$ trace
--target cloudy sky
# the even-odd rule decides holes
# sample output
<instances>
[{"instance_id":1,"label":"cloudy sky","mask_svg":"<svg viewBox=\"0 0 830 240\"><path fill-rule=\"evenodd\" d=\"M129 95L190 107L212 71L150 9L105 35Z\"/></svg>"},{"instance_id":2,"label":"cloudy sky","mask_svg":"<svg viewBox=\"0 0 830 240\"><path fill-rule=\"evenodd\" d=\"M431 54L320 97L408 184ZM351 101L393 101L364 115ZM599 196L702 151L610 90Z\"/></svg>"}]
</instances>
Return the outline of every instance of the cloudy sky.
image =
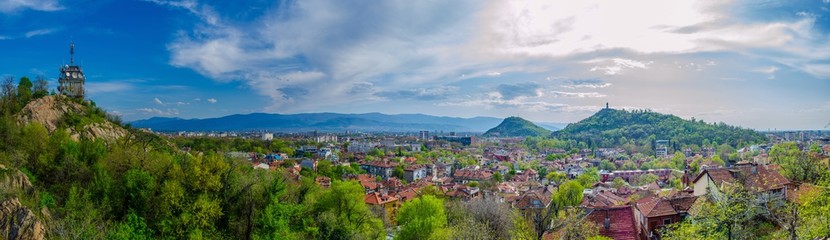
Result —
<instances>
[{"instance_id":1,"label":"cloudy sky","mask_svg":"<svg viewBox=\"0 0 830 240\"><path fill-rule=\"evenodd\" d=\"M240 113L263 112L419 113L463 117L484 116L503 117L515 115L542 122L574 122L591 115L608 102L612 108L643 109L759 129L824 129L830 122L830 0L792 1L693 1L689 0L599 1L391 1L304 0L300 1L106 0L0 0L0 76L47 76L54 86L60 65L69 63L68 44L76 42L76 61L86 70L89 99L130 121L157 116L189 118L215 117Z\"/></svg>"}]
</instances>

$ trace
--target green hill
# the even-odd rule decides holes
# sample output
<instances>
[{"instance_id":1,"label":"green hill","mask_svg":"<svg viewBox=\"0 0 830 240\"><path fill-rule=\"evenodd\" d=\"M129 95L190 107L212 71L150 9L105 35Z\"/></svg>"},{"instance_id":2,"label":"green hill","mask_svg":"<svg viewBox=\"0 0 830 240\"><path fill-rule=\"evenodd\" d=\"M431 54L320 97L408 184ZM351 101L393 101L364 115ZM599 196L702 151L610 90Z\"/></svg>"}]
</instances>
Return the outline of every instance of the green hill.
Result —
<instances>
[{"instance_id":1,"label":"green hill","mask_svg":"<svg viewBox=\"0 0 830 240\"><path fill-rule=\"evenodd\" d=\"M507 117L502 123L497 126L489 130L483 135L488 136L516 137L536 136L547 136L552 132L544 128L540 127L529 121L519 117Z\"/></svg>"},{"instance_id":2,"label":"green hill","mask_svg":"<svg viewBox=\"0 0 830 240\"><path fill-rule=\"evenodd\" d=\"M765 136L753 130L727 125L723 123L711 124L706 123L701 120L685 120L673 115L657 113L647 110L635 110L631 111L611 109L603 109L590 117L569 125L563 129L552 134L553 137L584 142L593 147L611 147L629 143L644 145L650 145L655 140L670 140L672 145L676 148L692 145L705 146L716 146L724 143L736 147L754 143L759 143L765 141Z\"/></svg>"}]
</instances>

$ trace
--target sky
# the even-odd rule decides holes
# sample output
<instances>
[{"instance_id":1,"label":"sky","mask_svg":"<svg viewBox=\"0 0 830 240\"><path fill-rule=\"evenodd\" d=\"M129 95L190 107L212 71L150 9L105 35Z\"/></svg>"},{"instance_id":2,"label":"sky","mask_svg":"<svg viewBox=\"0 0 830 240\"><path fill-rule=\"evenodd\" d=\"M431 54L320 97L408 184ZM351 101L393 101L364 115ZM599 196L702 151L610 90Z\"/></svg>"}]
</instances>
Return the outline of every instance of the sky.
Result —
<instances>
[{"instance_id":1,"label":"sky","mask_svg":"<svg viewBox=\"0 0 830 240\"><path fill-rule=\"evenodd\" d=\"M69 43L75 42L75 63L84 67L87 94L97 105L130 121L155 117L204 118L257 112L280 113L332 112L345 113L414 113L461 117L487 116L494 117L518 116L539 122L573 123L593 114L608 103L612 109L642 109L757 129L829 129L830 119L830 0L794 1L693 0L475 1L394 1L308 0L295 1L119 0L0 0L0 76L44 76L56 87L59 66L69 63Z\"/></svg>"}]
</instances>

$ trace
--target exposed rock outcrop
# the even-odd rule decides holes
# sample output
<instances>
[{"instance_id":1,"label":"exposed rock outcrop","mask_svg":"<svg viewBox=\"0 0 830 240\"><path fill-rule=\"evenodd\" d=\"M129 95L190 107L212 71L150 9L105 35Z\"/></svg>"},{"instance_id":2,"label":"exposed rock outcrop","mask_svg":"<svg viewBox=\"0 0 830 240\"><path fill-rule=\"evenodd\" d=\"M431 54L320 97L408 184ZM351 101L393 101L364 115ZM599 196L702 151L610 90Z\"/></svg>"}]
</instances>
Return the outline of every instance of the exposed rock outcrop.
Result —
<instances>
[{"instance_id":1,"label":"exposed rock outcrop","mask_svg":"<svg viewBox=\"0 0 830 240\"><path fill-rule=\"evenodd\" d=\"M32 211L22 205L16 197L0 202L0 238L4 239L13 240L45 239L46 227Z\"/></svg>"},{"instance_id":2,"label":"exposed rock outcrop","mask_svg":"<svg viewBox=\"0 0 830 240\"><path fill-rule=\"evenodd\" d=\"M70 113L80 113L83 109L82 105L68 101L65 96L59 95L53 95L51 96L46 96L32 101L25 106L19 114L18 118L22 123L27 124L34 122L40 123L51 133L57 129L65 114Z\"/></svg>"},{"instance_id":3,"label":"exposed rock outcrop","mask_svg":"<svg viewBox=\"0 0 830 240\"><path fill-rule=\"evenodd\" d=\"M29 195L33 194L34 189L27 175L22 172L18 170L8 170L4 165L0 164L0 172L2 172L0 179L0 194L12 194L16 192L20 192Z\"/></svg>"},{"instance_id":4,"label":"exposed rock outcrop","mask_svg":"<svg viewBox=\"0 0 830 240\"><path fill-rule=\"evenodd\" d=\"M17 119L23 124L28 124L33 122L37 122L41 124L51 133L58 129L61 122L67 114L84 114L85 106L72 101L61 95L54 95L44 97L34 100L25 106L19 114ZM83 137L94 139L103 139L106 141L113 141L128 135L128 131L113 123L106 121L105 122L93 123L83 126L79 129L66 129L73 140L77 140Z\"/></svg>"},{"instance_id":5,"label":"exposed rock outcrop","mask_svg":"<svg viewBox=\"0 0 830 240\"><path fill-rule=\"evenodd\" d=\"M45 239L46 227L43 221L31 210L21 204L17 197L12 197L0 202L0 239L16 240ZM7 169L4 165L0 165L0 171L2 174L0 178L0 193L4 198L7 196L20 196L21 193L26 196L34 197L36 194L32 185L27 175L20 171ZM49 216L48 210L44 208L41 212L41 216Z\"/></svg>"}]
</instances>

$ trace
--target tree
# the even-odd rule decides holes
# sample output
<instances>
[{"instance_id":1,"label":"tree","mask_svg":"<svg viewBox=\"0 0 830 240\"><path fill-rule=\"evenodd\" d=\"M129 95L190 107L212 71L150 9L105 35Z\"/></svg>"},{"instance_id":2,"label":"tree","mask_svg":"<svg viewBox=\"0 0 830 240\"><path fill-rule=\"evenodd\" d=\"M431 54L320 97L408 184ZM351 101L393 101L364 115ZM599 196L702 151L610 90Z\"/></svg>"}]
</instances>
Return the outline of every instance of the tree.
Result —
<instances>
[{"instance_id":1,"label":"tree","mask_svg":"<svg viewBox=\"0 0 830 240\"><path fill-rule=\"evenodd\" d=\"M675 153L671 159L671 167L678 170L684 170L686 165L685 156L683 153L679 152L675 152Z\"/></svg>"},{"instance_id":2,"label":"tree","mask_svg":"<svg viewBox=\"0 0 830 240\"><path fill-rule=\"evenodd\" d=\"M48 85L48 83L44 76L40 75L36 77L36 78L33 89L33 98L40 98L49 94Z\"/></svg>"},{"instance_id":3,"label":"tree","mask_svg":"<svg viewBox=\"0 0 830 240\"><path fill-rule=\"evenodd\" d=\"M659 179L659 177L653 174L646 174L644 175L639 175L641 176L637 178L636 184L639 186L647 185L653 183Z\"/></svg>"},{"instance_id":4,"label":"tree","mask_svg":"<svg viewBox=\"0 0 830 240\"><path fill-rule=\"evenodd\" d=\"M636 164L632 161L628 160L630 161L625 161L621 167L620 168L620 169L625 170L636 170L637 168Z\"/></svg>"},{"instance_id":5,"label":"tree","mask_svg":"<svg viewBox=\"0 0 830 240\"><path fill-rule=\"evenodd\" d=\"M583 194L584 187L577 181L568 181L561 185L560 185L558 190L554 193L552 197L552 201L554 205L559 206L557 209L563 209L566 207L578 206L582 202Z\"/></svg>"},{"instance_id":6,"label":"tree","mask_svg":"<svg viewBox=\"0 0 830 240\"><path fill-rule=\"evenodd\" d=\"M615 188L619 188L627 185L627 182L623 179L619 177L616 177L613 181L613 187Z\"/></svg>"},{"instance_id":7,"label":"tree","mask_svg":"<svg viewBox=\"0 0 830 240\"><path fill-rule=\"evenodd\" d=\"M393 176L399 179L403 179L404 177L404 170L403 166L399 165L393 169Z\"/></svg>"},{"instance_id":8,"label":"tree","mask_svg":"<svg viewBox=\"0 0 830 240\"><path fill-rule=\"evenodd\" d=\"M803 237L810 239L815 239L830 238L830 189L830 179L825 178L818 182L818 186L811 191L810 191L799 199L803 201L798 210L801 214L803 223L799 226L798 233Z\"/></svg>"},{"instance_id":9,"label":"tree","mask_svg":"<svg viewBox=\"0 0 830 240\"><path fill-rule=\"evenodd\" d=\"M802 152L794 142L777 144L769 151L769 158L773 163L780 164L782 169L782 174L790 180L814 183L816 180L821 179L827 170L827 166L823 164L818 155Z\"/></svg>"},{"instance_id":10,"label":"tree","mask_svg":"<svg viewBox=\"0 0 830 240\"><path fill-rule=\"evenodd\" d=\"M22 77L19 82L17 88L17 95L18 101L20 101L21 106L26 104L32 97L32 89L33 85L29 78L27 77Z\"/></svg>"},{"instance_id":11,"label":"tree","mask_svg":"<svg viewBox=\"0 0 830 240\"><path fill-rule=\"evenodd\" d=\"M600 163L599 169L603 170L612 171L616 170L616 165L608 160L602 160Z\"/></svg>"},{"instance_id":12,"label":"tree","mask_svg":"<svg viewBox=\"0 0 830 240\"><path fill-rule=\"evenodd\" d=\"M383 225L382 221L374 216L374 215L364 202L364 189L357 181L344 181L334 180L329 191L324 192L319 198L314 207L314 213L316 213L320 233L319 237L325 239L378 239L384 236Z\"/></svg>"},{"instance_id":13,"label":"tree","mask_svg":"<svg viewBox=\"0 0 830 240\"><path fill-rule=\"evenodd\" d=\"M565 173L559 172L549 172L546 177L549 181L561 184L566 178L567 180L567 176Z\"/></svg>"},{"instance_id":14,"label":"tree","mask_svg":"<svg viewBox=\"0 0 830 240\"><path fill-rule=\"evenodd\" d=\"M583 171L583 173L578 176L577 176L576 180L583 186L591 186L595 183L599 181L600 179L598 172L596 168L588 168Z\"/></svg>"},{"instance_id":15,"label":"tree","mask_svg":"<svg viewBox=\"0 0 830 240\"><path fill-rule=\"evenodd\" d=\"M399 211L398 218L398 222L401 229L396 238L404 240L413 239L448 239L450 231L447 228L447 219L444 210L444 205L442 200L430 195L426 195L404 203Z\"/></svg>"},{"instance_id":16,"label":"tree","mask_svg":"<svg viewBox=\"0 0 830 240\"><path fill-rule=\"evenodd\" d=\"M497 183L501 183L503 180L503 175L502 177L501 173L497 172L493 174L492 180L496 182Z\"/></svg>"}]
</instances>

